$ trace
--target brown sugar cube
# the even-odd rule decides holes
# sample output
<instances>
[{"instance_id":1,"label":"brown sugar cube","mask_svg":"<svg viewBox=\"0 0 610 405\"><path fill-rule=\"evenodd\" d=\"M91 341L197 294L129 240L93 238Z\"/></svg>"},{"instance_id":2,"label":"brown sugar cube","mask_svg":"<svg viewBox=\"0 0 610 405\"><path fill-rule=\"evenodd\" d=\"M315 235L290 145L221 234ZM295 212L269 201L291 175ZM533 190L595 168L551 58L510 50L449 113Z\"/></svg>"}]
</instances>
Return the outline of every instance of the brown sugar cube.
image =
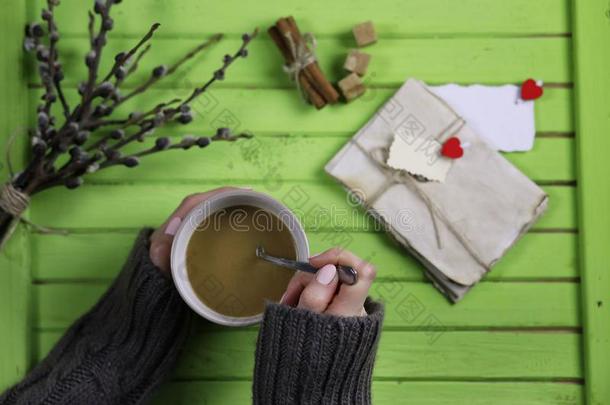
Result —
<instances>
[{"instance_id":1,"label":"brown sugar cube","mask_svg":"<svg viewBox=\"0 0 610 405\"><path fill-rule=\"evenodd\" d=\"M365 87L360 77L355 73L351 73L343 79L338 82L338 85L343 95L348 102L358 97L364 93Z\"/></svg>"},{"instance_id":2,"label":"brown sugar cube","mask_svg":"<svg viewBox=\"0 0 610 405\"><path fill-rule=\"evenodd\" d=\"M355 50L351 50L346 59L344 65L344 69L351 72L356 73L361 76L365 75L371 56L371 55L366 53Z\"/></svg>"},{"instance_id":3,"label":"brown sugar cube","mask_svg":"<svg viewBox=\"0 0 610 405\"><path fill-rule=\"evenodd\" d=\"M357 25L353 29L353 34L355 38L357 45L361 47L377 42L377 37L372 21L367 21Z\"/></svg>"}]
</instances>

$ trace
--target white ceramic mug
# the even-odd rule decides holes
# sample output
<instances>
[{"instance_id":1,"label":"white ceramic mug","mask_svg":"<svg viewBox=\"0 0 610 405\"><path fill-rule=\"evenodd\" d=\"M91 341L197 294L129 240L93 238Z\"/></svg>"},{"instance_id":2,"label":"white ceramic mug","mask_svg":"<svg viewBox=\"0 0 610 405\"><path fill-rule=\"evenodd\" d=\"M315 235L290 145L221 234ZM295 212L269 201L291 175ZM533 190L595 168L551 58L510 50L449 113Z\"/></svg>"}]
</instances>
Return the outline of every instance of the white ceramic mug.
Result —
<instances>
[{"instance_id":1,"label":"white ceramic mug","mask_svg":"<svg viewBox=\"0 0 610 405\"><path fill-rule=\"evenodd\" d=\"M212 214L220 210L239 205L246 205L258 208L275 215L286 225L292 237L296 253L296 259L300 261L307 261L309 256L309 245L303 228L299 221L292 211L284 205L267 194L245 189L234 189L217 193L190 211L183 220L174 237L171 253L171 270L173 279L177 289L184 301L196 312L203 317L218 324L229 326L246 326L260 322L262 318L262 313L246 317L234 317L225 315L212 309L199 299L192 286L187 272L186 259L187 248L191 237L201 223Z\"/></svg>"}]
</instances>

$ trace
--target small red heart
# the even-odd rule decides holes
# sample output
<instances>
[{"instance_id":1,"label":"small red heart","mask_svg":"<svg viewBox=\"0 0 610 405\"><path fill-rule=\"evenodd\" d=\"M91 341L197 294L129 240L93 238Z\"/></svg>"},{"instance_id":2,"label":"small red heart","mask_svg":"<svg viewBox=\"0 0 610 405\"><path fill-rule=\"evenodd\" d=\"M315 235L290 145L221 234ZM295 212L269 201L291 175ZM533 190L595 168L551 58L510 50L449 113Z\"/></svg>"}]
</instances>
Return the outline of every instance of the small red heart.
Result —
<instances>
[{"instance_id":1,"label":"small red heart","mask_svg":"<svg viewBox=\"0 0 610 405\"><path fill-rule=\"evenodd\" d=\"M444 142L442 146L441 153L444 156L453 159L461 158L463 155L463 149L461 146L459 138L455 137L451 137Z\"/></svg>"},{"instance_id":2,"label":"small red heart","mask_svg":"<svg viewBox=\"0 0 610 405\"><path fill-rule=\"evenodd\" d=\"M536 83L533 79L528 79L522 83L521 88L521 98L524 100L535 100L543 95L543 88Z\"/></svg>"}]
</instances>

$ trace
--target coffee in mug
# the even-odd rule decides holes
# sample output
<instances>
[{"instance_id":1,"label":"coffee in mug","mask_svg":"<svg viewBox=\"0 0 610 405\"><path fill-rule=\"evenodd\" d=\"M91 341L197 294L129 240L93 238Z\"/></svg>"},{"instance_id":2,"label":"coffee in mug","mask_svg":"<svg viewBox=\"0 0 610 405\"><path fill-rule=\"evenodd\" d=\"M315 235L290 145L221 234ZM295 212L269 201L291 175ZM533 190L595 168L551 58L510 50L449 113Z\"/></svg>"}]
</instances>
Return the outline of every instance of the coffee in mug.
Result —
<instances>
[{"instance_id":1,"label":"coffee in mug","mask_svg":"<svg viewBox=\"0 0 610 405\"><path fill-rule=\"evenodd\" d=\"M198 298L211 309L230 317L244 317L253 316L262 312L266 301L279 301L294 271L273 264L258 258L255 253L258 245L263 246L268 253L280 257L296 259L296 252L293 239L288 228L277 216L257 207L249 205L236 205L217 211L205 218L192 235L187 246L186 265L189 281Z\"/></svg>"},{"instance_id":2,"label":"coffee in mug","mask_svg":"<svg viewBox=\"0 0 610 405\"><path fill-rule=\"evenodd\" d=\"M256 323L261 320L266 302L278 302L295 271L265 261L256 257L256 248L260 244L270 255L307 262L309 254L309 247L303 228L294 214L280 202L265 194L249 190L234 189L219 192L197 206L184 218L174 238L171 255L172 278L181 296L194 311L211 321L227 326L242 326Z\"/></svg>"}]
</instances>

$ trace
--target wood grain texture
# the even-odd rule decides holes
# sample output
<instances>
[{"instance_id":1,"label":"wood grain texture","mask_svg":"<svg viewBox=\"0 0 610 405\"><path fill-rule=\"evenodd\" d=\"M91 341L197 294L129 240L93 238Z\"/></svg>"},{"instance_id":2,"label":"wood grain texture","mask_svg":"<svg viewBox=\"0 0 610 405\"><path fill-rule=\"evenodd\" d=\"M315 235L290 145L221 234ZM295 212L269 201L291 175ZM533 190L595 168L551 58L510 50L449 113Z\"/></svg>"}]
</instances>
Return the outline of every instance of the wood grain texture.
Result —
<instances>
[{"instance_id":1,"label":"wood grain texture","mask_svg":"<svg viewBox=\"0 0 610 405\"><path fill-rule=\"evenodd\" d=\"M283 179L280 175L263 178L258 181L240 182L228 181L187 183L143 183L112 185L106 184L84 186L78 189L78 199L66 198L71 193L62 188L53 189L40 194L32 201L32 219L41 225L60 228L87 229L137 228L146 225L155 226L163 222L186 195L218 187L227 184L242 186L253 185L256 190L269 193L282 201L295 212L306 228L310 230L331 228L341 230L363 230L380 229L379 225L350 200L343 189L338 185L327 180L321 180L313 182L293 182ZM575 206L575 187L567 186L542 186L550 197L549 208L533 229L538 230L552 228L556 230L572 230L576 228ZM432 226L421 218L413 226Z\"/></svg>"},{"instance_id":2,"label":"wood grain texture","mask_svg":"<svg viewBox=\"0 0 610 405\"><path fill-rule=\"evenodd\" d=\"M31 364L31 319L30 314L32 310L29 248L28 231L23 226L19 226L0 255L0 327L2 331L0 335L0 392L3 388L15 383L23 377Z\"/></svg>"},{"instance_id":3,"label":"wood grain texture","mask_svg":"<svg viewBox=\"0 0 610 405\"><path fill-rule=\"evenodd\" d=\"M383 331L374 373L374 379L421 380L483 379L488 380L536 380L540 381L577 380L582 377L580 352L581 336L574 333L439 331ZM251 328L244 330L221 330L209 331L198 329L191 335L174 374L175 379L221 379L232 378L249 379L252 375L257 331ZM38 333L38 357L45 354L60 335L51 331Z\"/></svg>"},{"instance_id":4,"label":"wood grain texture","mask_svg":"<svg viewBox=\"0 0 610 405\"><path fill-rule=\"evenodd\" d=\"M259 89L229 88L215 87L196 101L192 107L195 119L189 126L172 126L165 132L169 134L197 133L207 134L231 119L226 125L237 131L247 130L257 135L317 135L321 136L336 135L350 137L365 124L368 120L397 90L397 85L390 88L372 88L362 97L347 105L329 106L322 110L306 109L293 88ZM540 133L560 133L564 136L571 134L574 129L572 117L572 90L564 88L547 88L543 97L535 103L536 130ZM185 96L188 89L163 88L160 82L158 87L151 88L145 97L135 97L116 110L117 117L126 117L131 111L147 111L158 103ZM31 102L35 102L40 95L40 89L30 90ZM75 89L66 89L68 100L75 100Z\"/></svg>"},{"instance_id":5,"label":"wood grain texture","mask_svg":"<svg viewBox=\"0 0 610 405\"><path fill-rule=\"evenodd\" d=\"M32 235L32 269L33 277L36 282L87 281L110 280L118 273L138 231L134 230L88 233L73 233L68 236L36 234ZM542 281L577 280L579 276L577 264L577 235L573 233L529 233L515 246L508 253L484 279L488 281ZM422 266L411 256L394 243L382 232L320 232L308 232L308 237L312 253L321 252L331 246L340 246L352 250L359 256L368 259L379 266L378 280L423 281Z\"/></svg>"},{"instance_id":6,"label":"wood grain texture","mask_svg":"<svg viewBox=\"0 0 610 405\"><path fill-rule=\"evenodd\" d=\"M349 36L352 26L360 21L368 19L374 20L381 38L401 36L450 34L455 35L515 35L560 34L570 32L568 0L539 0L534 3L527 0L515 0L490 4L489 0L465 0L458 2L451 0L408 0L397 3L389 1L380 5L367 0L342 0L330 2L319 0L303 3L297 0L284 1L270 0L262 4L231 0L214 5L196 0L173 2L162 0L150 0L143 2L122 3L114 14L119 32L128 35L142 35L153 20L162 23L163 29L160 35L170 36L220 32L239 34L251 30L253 26L267 27L275 20L275 14L289 15L294 14L305 31L310 30L318 35ZM64 5L59 11L59 21L69 34L85 34L86 9L79 0L63 0ZM39 9L43 0L35 0L33 9Z\"/></svg>"},{"instance_id":7,"label":"wood grain texture","mask_svg":"<svg viewBox=\"0 0 610 405\"><path fill-rule=\"evenodd\" d=\"M274 10L295 15L304 30L312 30L319 38L318 52L323 68L334 81L341 78L344 56L354 45L349 31L355 23L372 18L380 34L379 43L365 50L373 54L366 95L352 104L329 107L320 112L305 108L280 66L281 60L271 41L262 34L252 45L250 56L228 72L227 79L192 106L197 118L189 127L172 126L159 132L165 135L210 134L220 125L254 132L258 136L250 142L215 144L208 149L149 156L137 170L113 169L93 175L78 192L57 189L37 196L30 211L36 223L72 230L69 236L35 234L12 242L21 244L7 261L0 261L0 268L29 265L31 251L33 286L23 272L14 280L0 273L0 292L18 296L17 304L33 299L33 307L0 308L1 326L22 326L18 333L35 335L34 344L0 334L0 389L21 373L3 359L20 359L31 348L40 360L66 327L97 300L121 266L139 227L158 225L185 195L226 184L251 185L278 198L298 212L307 228L313 252L340 244L376 263L381 272L371 294L385 299L388 311L374 379L374 403L459 404L584 404L580 271L578 246L592 243L581 240L582 227L592 227L592 219L581 212L603 211L601 203L581 204L577 222L576 194L591 195L584 174L594 165L575 170L576 145L591 147L590 138L581 143L582 121L576 129L573 120L572 59L581 57L571 49L570 0L513 0L501 2L486 0L392 0L282 1L248 2L229 0L218 3L196 0L123 1L114 11L115 28L106 53L105 69L116 52L133 44L153 21L162 23L150 53L128 87L145 78L156 64L170 62L212 33L224 31L228 38L187 64L182 73L163 81L144 97L131 101L117 111L118 117L132 109L145 110L159 102L187 95L188 88L207 79L225 53L236 47L240 34L256 25L265 28L275 19ZM324 164L396 90L408 75L433 83L518 83L531 76L553 84L536 103L536 142L533 152L505 156L523 172L541 184L551 197L549 210L542 219L460 304L451 307L423 278L420 264L390 241L323 172ZM157 403L248 404L256 327L229 330L198 321L174 379L158 394ZM63 0L58 12L69 97L74 100L74 89L84 72L87 7L78 0ZM12 116L14 101L26 96L34 106L40 93L36 79L29 78L30 89L15 81L0 102L0 117ZM3 24L9 35L1 39L17 56L22 21ZM27 1L27 15L38 15L44 0ZM15 75L13 61L0 62L0 71ZM583 262L591 268L590 255Z\"/></svg>"},{"instance_id":8,"label":"wood grain texture","mask_svg":"<svg viewBox=\"0 0 610 405\"><path fill-rule=\"evenodd\" d=\"M368 86L399 86L410 76L431 83L443 83L447 82L497 84L519 83L531 76L549 83L567 83L571 81L570 59L571 55L571 38L561 37L511 38L429 38L387 39L367 48L372 57L364 82ZM226 81L214 87L251 87L260 88L295 87L281 68L283 61L272 40L262 34L249 45L249 57L236 63L227 73ZM240 38L226 38L201 53L178 74L167 77L160 84L176 88L191 88L196 84L205 82L221 64L224 55L238 49L241 43ZM204 34L201 39L183 38L178 41L171 39L155 39L150 51L139 65L138 69L124 84L132 86L149 77L151 70L160 63L171 64L207 38ZM339 38L323 38L318 40L317 54L320 66L330 81L335 82L346 75L342 67L345 57L354 44ZM82 55L86 54L87 38L69 39L62 41L67 85L75 86L87 74ZM102 72L110 71L115 54L131 48L137 40L126 38L117 38L108 43L100 68Z\"/></svg>"},{"instance_id":9,"label":"wood grain texture","mask_svg":"<svg viewBox=\"0 0 610 405\"><path fill-rule=\"evenodd\" d=\"M476 329L487 328L573 328L580 326L578 284L557 282L551 283L502 283L482 282L468 296L460 306L452 305L436 291L430 283L416 282L389 282L379 281L371 290L371 296L384 301L386 305L386 316L383 327L404 329L447 328ZM39 330L53 330L66 328L96 302L109 285L106 281L88 284L78 283L41 284L33 286L33 292L36 302L34 325Z\"/></svg>"},{"instance_id":10,"label":"wood grain texture","mask_svg":"<svg viewBox=\"0 0 610 405\"><path fill-rule=\"evenodd\" d=\"M602 0L588 1L574 0L574 8L576 85L578 146L578 176L581 188L578 194L579 221L582 232L580 246L583 283L582 303L585 325L585 366L587 382L586 389L588 404L597 405L610 403L610 320L610 251L608 247L610 240L610 183L608 179L610 164L607 155L610 145L610 139L607 135L610 130L610 77L607 73L610 68L610 55L606 49L610 36L610 5Z\"/></svg>"},{"instance_id":11,"label":"wood grain texture","mask_svg":"<svg viewBox=\"0 0 610 405\"><path fill-rule=\"evenodd\" d=\"M93 182L102 181L115 183L141 181L229 181L257 181L271 175L281 176L285 181L301 180L308 181L327 179L323 166L343 147L347 140L345 136L323 136L319 137L297 136L278 137L274 136L234 142L218 142L203 151L196 148L186 151L180 150L148 156L142 160L138 170L127 170L123 167L110 168L99 172L90 177ZM505 157L533 180L544 183L553 182L574 182L576 178L574 167L574 138L542 138L536 140L533 150L527 153L505 153ZM125 149L126 153L133 153L151 147L155 141L151 139L143 143L136 143Z\"/></svg>"},{"instance_id":12,"label":"wood grain texture","mask_svg":"<svg viewBox=\"0 0 610 405\"><path fill-rule=\"evenodd\" d=\"M492 403L496 405L540 405L544 404L567 405L575 405L584 404L583 387L577 384L556 383L498 382L490 382L382 381L373 381L373 404L397 403L425 405L487 405ZM207 404L205 405L224 404L234 405L250 403L251 399L251 381L175 381L163 386L155 399L154 404L165 404L170 403L178 405Z\"/></svg>"},{"instance_id":13,"label":"wood grain texture","mask_svg":"<svg viewBox=\"0 0 610 405\"><path fill-rule=\"evenodd\" d=\"M28 233L23 227L19 227L0 255L0 330L0 392L6 386L15 382L23 376L29 366L30 344L30 275ZM15 135L14 153L11 154L13 162L17 167L23 163L24 151L28 143L23 125L25 120L25 108L27 100L23 70L23 61L20 41L15 39L14 32L22 32L25 19L25 4L20 2L4 8L0 15L0 49L2 49L2 59L11 63L0 62L0 83L2 83L2 94L0 101L0 185L10 177L5 156L5 152L11 136Z\"/></svg>"}]
</instances>

